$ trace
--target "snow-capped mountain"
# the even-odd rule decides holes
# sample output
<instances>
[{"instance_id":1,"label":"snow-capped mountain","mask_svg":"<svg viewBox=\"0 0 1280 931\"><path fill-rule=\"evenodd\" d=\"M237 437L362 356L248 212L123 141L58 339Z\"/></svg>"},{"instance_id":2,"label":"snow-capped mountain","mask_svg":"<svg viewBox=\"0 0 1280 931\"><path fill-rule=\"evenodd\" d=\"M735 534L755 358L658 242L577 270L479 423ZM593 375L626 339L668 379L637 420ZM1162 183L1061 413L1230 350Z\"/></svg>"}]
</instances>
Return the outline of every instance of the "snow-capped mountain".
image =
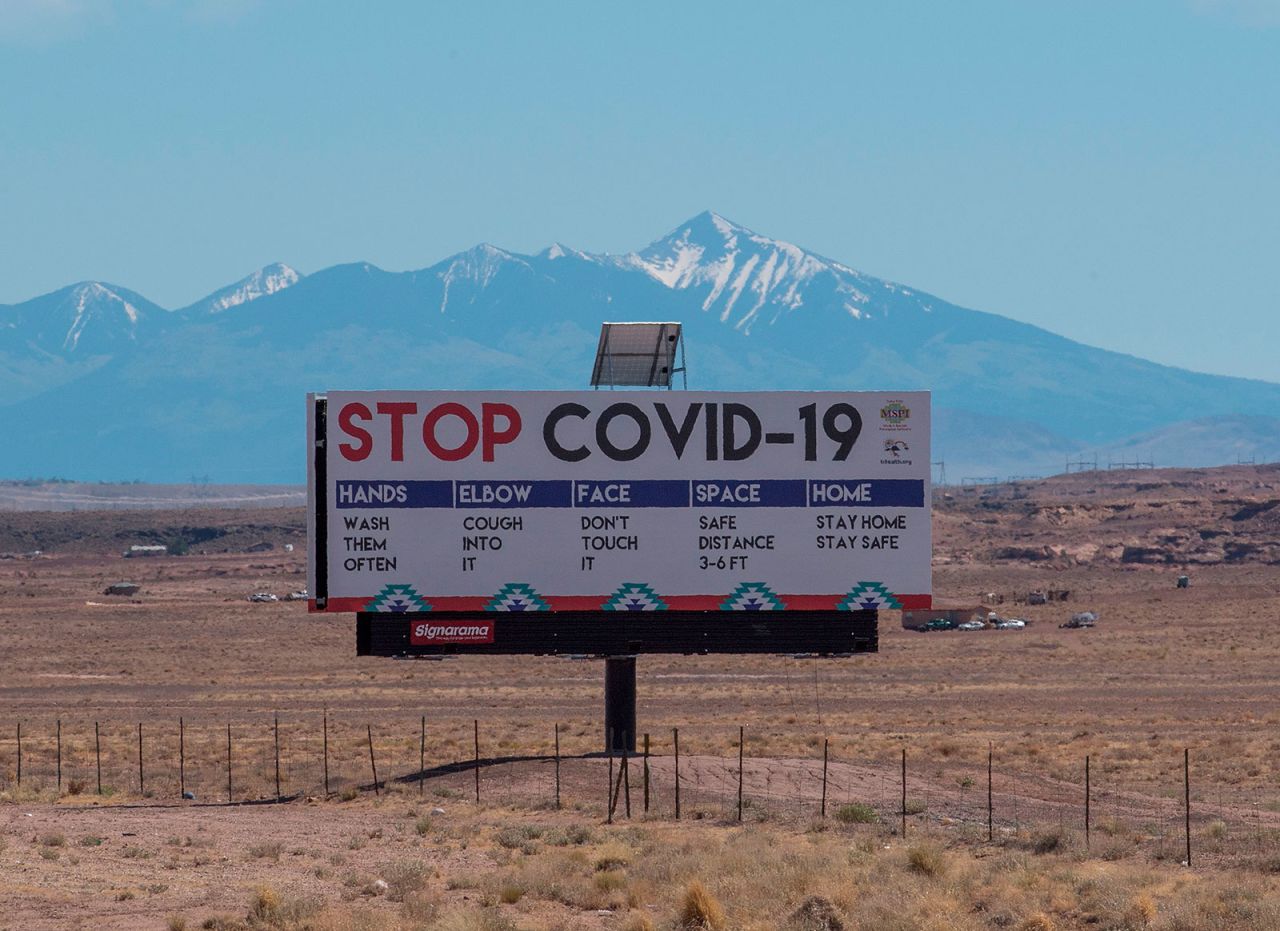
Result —
<instances>
[{"instance_id":1,"label":"snow-capped mountain","mask_svg":"<svg viewBox=\"0 0 1280 931\"><path fill-rule=\"evenodd\" d=\"M198 314L217 314L283 290L297 283L302 276L294 269L282 263L273 263L234 283L216 291L182 310L183 313Z\"/></svg>"},{"instance_id":2,"label":"snow-capped mountain","mask_svg":"<svg viewBox=\"0 0 1280 931\"><path fill-rule=\"evenodd\" d=\"M72 285L22 304L0 308L0 348L17 349L25 347L33 351L66 357L91 355L117 351L137 341L140 334L163 310L132 291L108 283L90 281Z\"/></svg>"},{"instance_id":3,"label":"snow-capped mountain","mask_svg":"<svg viewBox=\"0 0 1280 931\"><path fill-rule=\"evenodd\" d=\"M761 236L712 212L704 212L677 230L643 250L618 258L619 266L639 269L670 289L691 291L701 297L701 309L747 333L760 322L775 324L788 313L800 310L808 300L811 307L838 307L855 319L863 317L871 300L868 292L884 286L883 282L862 275L848 267L806 251L792 244Z\"/></svg>"},{"instance_id":4,"label":"snow-capped mountain","mask_svg":"<svg viewBox=\"0 0 1280 931\"><path fill-rule=\"evenodd\" d=\"M1125 449L1158 430L1159 449L1188 460L1163 464L1206 465L1222 461L1243 443L1267 457L1265 436L1280 405L1280 385L1194 373L1083 345L1026 324L953 305L938 297L883 280L708 212L693 218L642 249L621 255L595 254L558 243L530 256L483 244L416 271L388 272L366 262L335 266L304 276L276 264L173 313L115 285L84 283L0 310L0 428L25 439L0 455L0 476L53 475L74 478L183 479L194 471L229 481L299 481L302 475L302 399L306 391L345 388L572 388L585 386L601 320L679 320L685 324L690 387L710 389L929 389L934 391L936 458L948 460L950 476L1059 472L1070 451ZM1226 435L1246 428L1252 438L1205 439L1216 422Z\"/></svg>"}]
</instances>

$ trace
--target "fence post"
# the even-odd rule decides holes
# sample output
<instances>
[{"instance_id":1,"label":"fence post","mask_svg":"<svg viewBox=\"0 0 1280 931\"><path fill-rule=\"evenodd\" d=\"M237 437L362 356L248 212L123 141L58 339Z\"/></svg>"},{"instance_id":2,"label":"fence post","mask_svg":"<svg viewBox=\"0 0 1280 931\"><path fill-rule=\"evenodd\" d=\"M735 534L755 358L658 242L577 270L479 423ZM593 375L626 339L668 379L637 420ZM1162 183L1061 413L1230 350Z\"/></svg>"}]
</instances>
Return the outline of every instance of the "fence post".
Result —
<instances>
[{"instance_id":1,"label":"fence post","mask_svg":"<svg viewBox=\"0 0 1280 931\"><path fill-rule=\"evenodd\" d=\"M480 757L479 742L478 719L473 719L474 737L474 780L475 800L478 805L480 802Z\"/></svg>"},{"instance_id":2,"label":"fence post","mask_svg":"<svg viewBox=\"0 0 1280 931\"><path fill-rule=\"evenodd\" d=\"M57 718L56 725L56 742L57 746L56 755L56 773L58 794L61 795L62 777L62 751L61 728L61 721Z\"/></svg>"},{"instance_id":3,"label":"fence post","mask_svg":"<svg viewBox=\"0 0 1280 931\"><path fill-rule=\"evenodd\" d=\"M558 811L561 806L560 758L560 751L559 728L557 721L554 727L555 753L555 803Z\"/></svg>"},{"instance_id":4,"label":"fence post","mask_svg":"<svg viewBox=\"0 0 1280 931\"><path fill-rule=\"evenodd\" d=\"M101 762L100 743L99 723L95 720L95 752L97 780L97 794L102 796Z\"/></svg>"},{"instance_id":5,"label":"fence post","mask_svg":"<svg viewBox=\"0 0 1280 931\"><path fill-rule=\"evenodd\" d=\"M232 736L231 723L228 721L227 728L227 796L229 805L233 801L232 783Z\"/></svg>"},{"instance_id":6,"label":"fence post","mask_svg":"<svg viewBox=\"0 0 1280 931\"><path fill-rule=\"evenodd\" d=\"M613 729L609 728L607 734L607 745L608 766L606 791L607 815L607 823L612 823L614 804L613 752L614 744L613 733Z\"/></svg>"},{"instance_id":7,"label":"fence post","mask_svg":"<svg viewBox=\"0 0 1280 931\"><path fill-rule=\"evenodd\" d=\"M745 732L744 727L740 725L739 731L738 778L737 803L737 821L742 822L743 796L743 769L744 747L744 736Z\"/></svg>"},{"instance_id":8,"label":"fence post","mask_svg":"<svg viewBox=\"0 0 1280 931\"><path fill-rule=\"evenodd\" d=\"M279 720L277 713L274 717L273 727L274 737L275 772L276 800L280 801L282 796L281 789L280 766Z\"/></svg>"},{"instance_id":9,"label":"fence post","mask_svg":"<svg viewBox=\"0 0 1280 931\"><path fill-rule=\"evenodd\" d=\"M425 715L421 715L420 745L420 762L419 785L419 794L423 796L425 785Z\"/></svg>"},{"instance_id":10,"label":"fence post","mask_svg":"<svg viewBox=\"0 0 1280 931\"><path fill-rule=\"evenodd\" d=\"M322 734L323 744L323 769L324 789L326 798L330 795L329 771L328 735L327 730L327 706L323 710Z\"/></svg>"},{"instance_id":11,"label":"fence post","mask_svg":"<svg viewBox=\"0 0 1280 931\"><path fill-rule=\"evenodd\" d=\"M22 731L20 720L17 724L17 770L16 774L17 780L17 785L21 788L22 780Z\"/></svg>"},{"instance_id":12,"label":"fence post","mask_svg":"<svg viewBox=\"0 0 1280 931\"><path fill-rule=\"evenodd\" d=\"M630 821L631 815L631 810L628 757L629 737L633 735L623 734L622 762L622 767L626 816Z\"/></svg>"},{"instance_id":13,"label":"fence post","mask_svg":"<svg viewBox=\"0 0 1280 931\"><path fill-rule=\"evenodd\" d=\"M675 792L674 796L675 804L675 819L680 821L681 813L680 786L679 757L679 735L678 728L673 728L674 759L675 781Z\"/></svg>"},{"instance_id":14,"label":"fence post","mask_svg":"<svg viewBox=\"0 0 1280 931\"><path fill-rule=\"evenodd\" d=\"M821 803L821 817L825 820L827 805L828 775L828 765L829 739L824 738L823 747L822 790Z\"/></svg>"},{"instance_id":15,"label":"fence post","mask_svg":"<svg viewBox=\"0 0 1280 931\"><path fill-rule=\"evenodd\" d=\"M140 788L140 795L145 797L144 767L143 764L143 729L141 721L138 725L138 765Z\"/></svg>"},{"instance_id":16,"label":"fence post","mask_svg":"<svg viewBox=\"0 0 1280 931\"><path fill-rule=\"evenodd\" d=\"M367 723L367 731L369 752L373 777L373 783L376 796L380 795L380 790L376 767L371 729L371 725Z\"/></svg>"},{"instance_id":17,"label":"fence post","mask_svg":"<svg viewBox=\"0 0 1280 931\"><path fill-rule=\"evenodd\" d=\"M643 779L644 811L647 815L650 805L650 772L649 767L650 745L650 735L645 732L643 746Z\"/></svg>"},{"instance_id":18,"label":"fence post","mask_svg":"<svg viewBox=\"0 0 1280 931\"><path fill-rule=\"evenodd\" d=\"M906 767L907 753L905 747L901 750L901 835L904 841L906 837L907 815L907 806Z\"/></svg>"},{"instance_id":19,"label":"fence post","mask_svg":"<svg viewBox=\"0 0 1280 931\"><path fill-rule=\"evenodd\" d=\"M185 784L185 737L184 720L180 715L179 726L179 752L180 774L180 797L185 799L186 795Z\"/></svg>"},{"instance_id":20,"label":"fence post","mask_svg":"<svg viewBox=\"0 0 1280 931\"><path fill-rule=\"evenodd\" d=\"M988 815L987 822L989 843L993 841L993 794L992 783L993 761L993 744L989 740L988 757L988 770L987 801Z\"/></svg>"},{"instance_id":21,"label":"fence post","mask_svg":"<svg viewBox=\"0 0 1280 931\"><path fill-rule=\"evenodd\" d=\"M1184 748L1184 795L1185 817L1186 861L1188 868L1192 863L1191 833L1190 820L1190 793L1189 770L1189 748Z\"/></svg>"},{"instance_id":22,"label":"fence post","mask_svg":"<svg viewBox=\"0 0 1280 931\"><path fill-rule=\"evenodd\" d=\"M1091 802L1090 779L1090 757L1087 753L1085 760L1085 831L1086 849L1090 849L1091 833Z\"/></svg>"}]
</instances>

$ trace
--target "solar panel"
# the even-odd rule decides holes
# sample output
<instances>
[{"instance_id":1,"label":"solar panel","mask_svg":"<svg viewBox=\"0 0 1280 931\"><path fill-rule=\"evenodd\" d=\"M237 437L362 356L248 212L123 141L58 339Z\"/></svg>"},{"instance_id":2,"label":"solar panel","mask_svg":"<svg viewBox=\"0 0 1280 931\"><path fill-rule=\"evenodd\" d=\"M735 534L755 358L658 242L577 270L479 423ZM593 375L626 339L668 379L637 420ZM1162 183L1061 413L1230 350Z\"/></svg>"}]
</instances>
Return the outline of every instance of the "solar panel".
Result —
<instances>
[{"instance_id":1,"label":"solar panel","mask_svg":"<svg viewBox=\"0 0 1280 931\"><path fill-rule=\"evenodd\" d=\"M680 323L606 323L602 325L591 381L593 387L670 387L673 374L684 371L683 365L677 365L678 353L682 355L681 339L682 327Z\"/></svg>"}]
</instances>

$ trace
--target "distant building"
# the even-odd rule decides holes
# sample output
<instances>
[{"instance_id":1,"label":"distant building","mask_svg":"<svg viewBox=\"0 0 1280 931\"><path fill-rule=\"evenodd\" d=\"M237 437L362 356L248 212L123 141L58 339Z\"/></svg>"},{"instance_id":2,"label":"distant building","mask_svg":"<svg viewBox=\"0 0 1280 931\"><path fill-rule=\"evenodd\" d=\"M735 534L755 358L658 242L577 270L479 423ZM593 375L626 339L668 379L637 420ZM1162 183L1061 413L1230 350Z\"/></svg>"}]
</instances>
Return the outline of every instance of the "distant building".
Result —
<instances>
[{"instance_id":1,"label":"distant building","mask_svg":"<svg viewBox=\"0 0 1280 931\"><path fill-rule=\"evenodd\" d=\"M125 558L163 556L168 554L168 547L165 545L132 545L122 553Z\"/></svg>"}]
</instances>

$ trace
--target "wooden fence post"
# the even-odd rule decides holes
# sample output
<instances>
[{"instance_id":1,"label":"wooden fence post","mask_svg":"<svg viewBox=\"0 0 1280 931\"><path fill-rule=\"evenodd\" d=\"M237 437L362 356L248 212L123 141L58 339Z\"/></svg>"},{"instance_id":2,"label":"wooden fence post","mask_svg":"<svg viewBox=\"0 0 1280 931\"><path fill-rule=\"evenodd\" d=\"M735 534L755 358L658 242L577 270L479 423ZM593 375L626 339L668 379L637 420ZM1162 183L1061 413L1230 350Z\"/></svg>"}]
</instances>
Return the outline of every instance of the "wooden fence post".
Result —
<instances>
[{"instance_id":1,"label":"wooden fence post","mask_svg":"<svg viewBox=\"0 0 1280 931\"><path fill-rule=\"evenodd\" d=\"M473 719L474 741L474 782L475 800L478 805L480 802L480 753L479 740L478 719Z\"/></svg>"},{"instance_id":2,"label":"wooden fence post","mask_svg":"<svg viewBox=\"0 0 1280 931\"><path fill-rule=\"evenodd\" d=\"M145 797L144 767L143 762L143 727L141 722L138 723L138 765L140 788L140 795Z\"/></svg>"},{"instance_id":3,"label":"wooden fence post","mask_svg":"<svg viewBox=\"0 0 1280 931\"><path fill-rule=\"evenodd\" d=\"M631 815L631 807L630 794L628 757L629 735L623 734L622 762L621 764L622 768L626 816L630 821Z\"/></svg>"},{"instance_id":4,"label":"wooden fence post","mask_svg":"<svg viewBox=\"0 0 1280 931\"><path fill-rule=\"evenodd\" d=\"M422 715L420 726L420 760L419 783L419 792L420 796L424 794L425 786L425 715Z\"/></svg>"},{"instance_id":5,"label":"wooden fence post","mask_svg":"<svg viewBox=\"0 0 1280 931\"><path fill-rule=\"evenodd\" d=\"M650 745L650 735L645 732L643 744L643 777L644 811L647 815L650 805L650 771L649 767Z\"/></svg>"},{"instance_id":6,"label":"wooden fence post","mask_svg":"<svg viewBox=\"0 0 1280 931\"><path fill-rule=\"evenodd\" d=\"M822 790L821 801L821 817L825 819L827 810L828 768L829 738L824 738L823 747Z\"/></svg>"},{"instance_id":7,"label":"wooden fence post","mask_svg":"<svg viewBox=\"0 0 1280 931\"><path fill-rule=\"evenodd\" d=\"M227 728L227 794L229 805L233 801L232 782L232 732L231 723L228 721Z\"/></svg>"},{"instance_id":8,"label":"wooden fence post","mask_svg":"<svg viewBox=\"0 0 1280 931\"><path fill-rule=\"evenodd\" d=\"M326 798L330 795L329 770L328 735L327 720L327 706L323 710L322 734L323 744L323 768L324 790Z\"/></svg>"},{"instance_id":9,"label":"wooden fence post","mask_svg":"<svg viewBox=\"0 0 1280 931\"><path fill-rule=\"evenodd\" d=\"M561 806L560 754L559 727L557 722L555 726L555 803L558 811Z\"/></svg>"},{"instance_id":10,"label":"wooden fence post","mask_svg":"<svg viewBox=\"0 0 1280 931\"><path fill-rule=\"evenodd\" d=\"M62 751L61 728L61 721L57 718L56 725L56 742L57 746L56 753L56 773L58 794L61 795L62 779Z\"/></svg>"},{"instance_id":11,"label":"wooden fence post","mask_svg":"<svg viewBox=\"0 0 1280 931\"><path fill-rule=\"evenodd\" d=\"M101 757L99 723L95 720L95 753L97 781L97 794L102 795Z\"/></svg>"},{"instance_id":12,"label":"wooden fence post","mask_svg":"<svg viewBox=\"0 0 1280 931\"><path fill-rule=\"evenodd\" d=\"M1085 763L1085 800L1084 821L1086 846L1086 850L1090 849L1091 835L1091 808L1090 763L1090 755L1086 754Z\"/></svg>"},{"instance_id":13,"label":"wooden fence post","mask_svg":"<svg viewBox=\"0 0 1280 931\"><path fill-rule=\"evenodd\" d=\"M376 763L372 738L371 725L367 724L368 743L375 796L380 795L380 790L376 767Z\"/></svg>"},{"instance_id":14,"label":"wooden fence post","mask_svg":"<svg viewBox=\"0 0 1280 931\"><path fill-rule=\"evenodd\" d=\"M275 774L276 800L280 801L282 796L281 787L280 760L279 721L278 714L274 716L273 726L274 738Z\"/></svg>"},{"instance_id":15,"label":"wooden fence post","mask_svg":"<svg viewBox=\"0 0 1280 931\"><path fill-rule=\"evenodd\" d=\"M1192 864L1191 826L1190 821L1190 792L1189 769L1189 748L1184 748L1184 796L1185 818L1186 862L1189 868Z\"/></svg>"},{"instance_id":16,"label":"wooden fence post","mask_svg":"<svg viewBox=\"0 0 1280 931\"><path fill-rule=\"evenodd\" d=\"M992 842L993 838L993 791L992 784L993 762L993 744L989 740L988 757L987 812L988 842Z\"/></svg>"},{"instance_id":17,"label":"wooden fence post","mask_svg":"<svg viewBox=\"0 0 1280 931\"><path fill-rule=\"evenodd\" d=\"M16 774L17 780L17 785L21 788L22 780L22 729L20 720L17 724L17 770Z\"/></svg>"},{"instance_id":18,"label":"wooden fence post","mask_svg":"<svg viewBox=\"0 0 1280 931\"><path fill-rule=\"evenodd\" d=\"M905 747L901 750L901 835L904 841L906 837L907 815L907 798L906 775L906 765L907 753Z\"/></svg>"},{"instance_id":19,"label":"wooden fence post","mask_svg":"<svg viewBox=\"0 0 1280 931\"><path fill-rule=\"evenodd\" d=\"M678 728L673 728L674 761L675 779L674 785L675 815L676 820L680 820L681 814L680 782L679 761L679 737Z\"/></svg>"},{"instance_id":20,"label":"wooden fence post","mask_svg":"<svg viewBox=\"0 0 1280 931\"><path fill-rule=\"evenodd\" d=\"M613 758L614 736L613 729L609 728L607 734L607 747L608 765L606 789L607 817L607 823L612 823L614 806L614 795Z\"/></svg>"},{"instance_id":21,"label":"wooden fence post","mask_svg":"<svg viewBox=\"0 0 1280 931\"><path fill-rule=\"evenodd\" d=\"M185 736L184 719L180 715L179 724L179 752L180 786L180 798L186 799L185 780Z\"/></svg>"},{"instance_id":22,"label":"wooden fence post","mask_svg":"<svg viewBox=\"0 0 1280 931\"><path fill-rule=\"evenodd\" d=\"M743 802L743 770L744 748L744 736L745 732L744 727L740 725L739 732L738 776L737 799L737 821L742 822Z\"/></svg>"}]
</instances>

